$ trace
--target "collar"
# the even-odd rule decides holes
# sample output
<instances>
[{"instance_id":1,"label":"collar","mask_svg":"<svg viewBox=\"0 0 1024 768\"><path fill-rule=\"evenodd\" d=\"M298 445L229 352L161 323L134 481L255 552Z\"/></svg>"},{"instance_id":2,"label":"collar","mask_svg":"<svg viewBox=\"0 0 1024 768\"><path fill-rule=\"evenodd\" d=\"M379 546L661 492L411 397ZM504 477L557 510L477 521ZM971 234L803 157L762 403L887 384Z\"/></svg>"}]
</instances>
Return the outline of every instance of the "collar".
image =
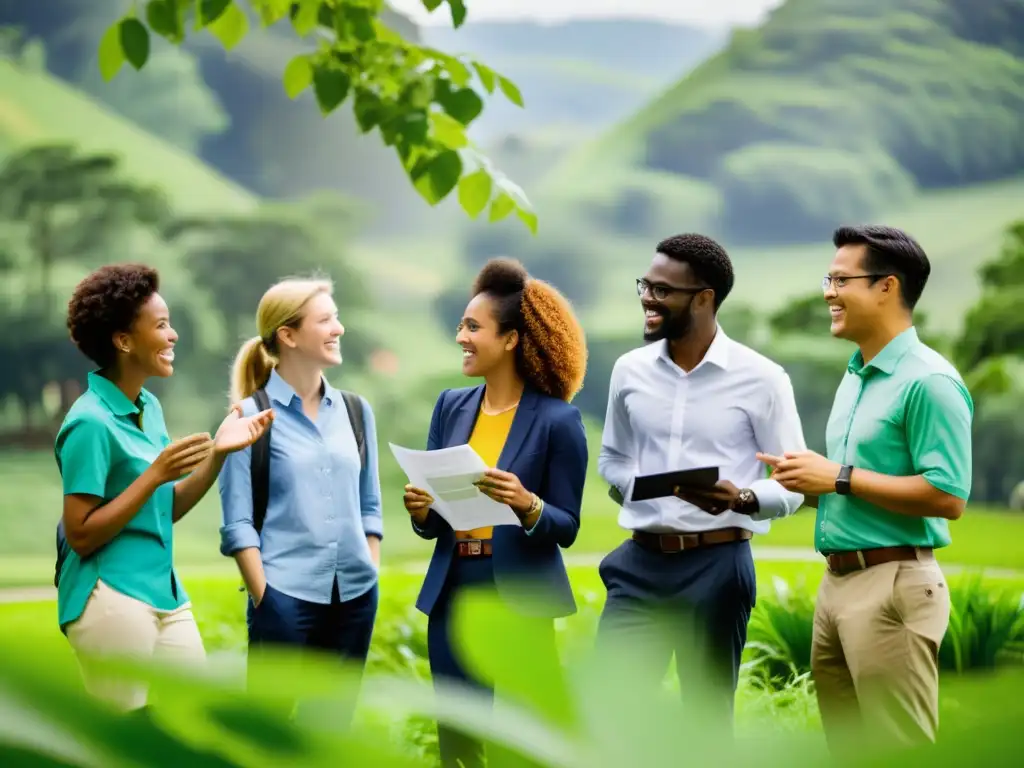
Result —
<instances>
[{"instance_id":1,"label":"collar","mask_svg":"<svg viewBox=\"0 0 1024 768\"><path fill-rule=\"evenodd\" d=\"M900 360L920 341L915 326L911 327L894 337L869 363L865 364L860 350L856 351L851 357L848 364L848 372L859 375L865 375L872 369L888 374L892 374Z\"/></svg>"},{"instance_id":2,"label":"collar","mask_svg":"<svg viewBox=\"0 0 1024 768\"><path fill-rule=\"evenodd\" d=\"M269 398L278 402L283 405L288 406L292 403L293 399L299 399L298 395L292 386L281 377L275 368L271 373L267 383L264 387ZM338 393L321 374L321 386L322 398L321 402L329 406L333 405L337 397Z\"/></svg>"},{"instance_id":3,"label":"collar","mask_svg":"<svg viewBox=\"0 0 1024 768\"><path fill-rule=\"evenodd\" d=\"M711 364L722 370L728 370L729 352L732 341L725 333L721 326L717 326L716 333L704 357L691 373L706 364ZM660 342L659 351L659 356L674 367L678 368L670 356L668 339Z\"/></svg>"},{"instance_id":4,"label":"collar","mask_svg":"<svg viewBox=\"0 0 1024 768\"><path fill-rule=\"evenodd\" d=\"M137 414L151 402L152 395L144 387L140 392L138 404L134 403L110 380L100 374L99 369L88 373L87 380L88 389L96 394L110 412L117 416L127 416Z\"/></svg>"}]
</instances>

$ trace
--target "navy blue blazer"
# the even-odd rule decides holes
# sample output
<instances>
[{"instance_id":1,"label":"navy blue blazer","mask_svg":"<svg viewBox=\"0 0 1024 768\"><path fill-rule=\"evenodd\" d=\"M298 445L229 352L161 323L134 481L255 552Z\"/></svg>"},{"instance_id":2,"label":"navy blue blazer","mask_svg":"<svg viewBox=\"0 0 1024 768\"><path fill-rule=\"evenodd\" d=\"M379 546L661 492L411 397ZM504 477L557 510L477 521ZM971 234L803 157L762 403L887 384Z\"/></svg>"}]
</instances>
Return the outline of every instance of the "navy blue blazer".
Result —
<instances>
[{"instance_id":1,"label":"navy blue blazer","mask_svg":"<svg viewBox=\"0 0 1024 768\"><path fill-rule=\"evenodd\" d=\"M497 525L493 532L493 567L497 592L506 603L528 614L554 618L574 614L577 609L560 549L572 546L580 528L581 505L588 463L588 446L580 412L575 406L528 387L524 391L496 468L515 474L525 488L544 500L543 512L529 535L521 525ZM479 412L485 386L443 390L436 403L431 420L427 451L468 443ZM454 530L441 516L431 509L422 528L413 524L414 531L423 538L437 541L416 605L419 610L429 615L443 589L453 557L456 541Z\"/></svg>"}]
</instances>

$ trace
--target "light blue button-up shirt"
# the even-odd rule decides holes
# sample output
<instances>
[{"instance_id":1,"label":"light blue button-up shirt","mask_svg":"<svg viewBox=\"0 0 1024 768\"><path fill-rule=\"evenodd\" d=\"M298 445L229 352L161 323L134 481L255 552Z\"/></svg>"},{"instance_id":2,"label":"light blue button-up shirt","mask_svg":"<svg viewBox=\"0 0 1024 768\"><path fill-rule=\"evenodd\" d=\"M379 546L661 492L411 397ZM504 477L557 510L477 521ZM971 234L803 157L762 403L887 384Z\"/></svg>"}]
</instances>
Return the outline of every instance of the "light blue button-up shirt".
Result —
<instances>
[{"instance_id":1,"label":"light blue button-up shirt","mask_svg":"<svg viewBox=\"0 0 1024 768\"><path fill-rule=\"evenodd\" d=\"M252 546L260 549L267 582L276 590L297 599L320 604L330 604L335 581L342 602L359 597L375 585L378 575L365 536L375 535L383 539L383 530L374 413L362 397L366 448L366 467L361 469L358 447L341 393L324 381L324 393L315 424L303 413L301 398L274 370L265 388L275 414L271 433L269 499L262 531L258 534L253 524L250 448L228 455L218 480L222 509L221 552L228 556ZM248 397L241 405L246 416L258 411L254 400Z\"/></svg>"}]
</instances>

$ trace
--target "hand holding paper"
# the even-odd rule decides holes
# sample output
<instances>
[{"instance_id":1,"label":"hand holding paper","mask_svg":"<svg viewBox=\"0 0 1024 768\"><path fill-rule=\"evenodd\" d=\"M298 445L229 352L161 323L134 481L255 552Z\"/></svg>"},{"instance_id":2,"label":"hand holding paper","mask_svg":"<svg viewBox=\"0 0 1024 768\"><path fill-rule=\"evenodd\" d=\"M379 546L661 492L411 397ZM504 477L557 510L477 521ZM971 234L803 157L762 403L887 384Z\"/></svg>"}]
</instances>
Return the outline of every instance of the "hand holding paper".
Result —
<instances>
[{"instance_id":1,"label":"hand holding paper","mask_svg":"<svg viewBox=\"0 0 1024 768\"><path fill-rule=\"evenodd\" d=\"M508 505L495 500L482 493L476 484L484 478L488 468L478 454L468 444L432 451L416 451L389 443L392 453L409 479L413 490L425 492L433 500L427 504L443 517L454 530L471 530L475 528L502 525L521 525L519 518Z\"/></svg>"}]
</instances>

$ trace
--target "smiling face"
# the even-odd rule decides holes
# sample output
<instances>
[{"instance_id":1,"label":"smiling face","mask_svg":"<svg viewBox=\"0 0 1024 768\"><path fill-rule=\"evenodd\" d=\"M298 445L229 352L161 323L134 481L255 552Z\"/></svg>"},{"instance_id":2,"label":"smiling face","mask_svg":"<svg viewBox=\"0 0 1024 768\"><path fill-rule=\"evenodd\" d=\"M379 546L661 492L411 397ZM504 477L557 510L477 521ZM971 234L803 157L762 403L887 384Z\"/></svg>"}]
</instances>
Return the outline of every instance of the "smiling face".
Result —
<instances>
[{"instance_id":1,"label":"smiling face","mask_svg":"<svg viewBox=\"0 0 1024 768\"><path fill-rule=\"evenodd\" d=\"M465 375L471 377L483 377L500 366L514 361L513 354L518 341L518 333L514 330L501 334L495 310L495 301L486 294L482 293L474 297L466 307L463 318L458 327L456 341L463 349L462 370Z\"/></svg>"},{"instance_id":2,"label":"smiling face","mask_svg":"<svg viewBox=\"0 0 1024 768\"><path fill-rule=\"evenodd\" d=\"M650 342L664 339L675 340L686 336L694 325L699 293L703 290L686 262L657 253L638 290L643 293L640 297L645 319L644 330L644 340Z\"/></svg>"},{"instance_id":3,"label":"smiling face","mask_svg":"<svg viewBox=\"0 0 1024 768\"><path fill-rule=\"evenodd\" d=\"M283 352L299 354L308 362L324 367L337 365L342 362L340 339L345 330L338 317L338 309L331 295L326 292L320 292L309 299L302 311L302 318L297 328L283 327L277 331L279 348Z\"/></svg>"},{"instance_id":4,"label":"smiling face","mask_svg":"<svg viewBox=\"0 0 1024 768\"><path fill-rule=\"evenodd\" d=\"M173 374L174 347L178 337L170 322L168 305L158 293L153 293L141 307L129 331L116 333L112 339L115 349L122 357L124 366L130 366L145 376L168 377Z\"/></svg>"},{"instance_id":5,"label":"smiling face","mask_svg":"<svg viewBox=\"0 0 1024 768\"><path fill-rule=\"evenodd\" d=\"M835 337L853 341L870 337L887 305L899 301L896 279L892 276L879 275L872 272L865 263L865 245L845 245L838 249L828 272L828 277L832 279L824 285L824 297L829 306L831 321L830 332Z\"/></svg>"}]
</instances>

